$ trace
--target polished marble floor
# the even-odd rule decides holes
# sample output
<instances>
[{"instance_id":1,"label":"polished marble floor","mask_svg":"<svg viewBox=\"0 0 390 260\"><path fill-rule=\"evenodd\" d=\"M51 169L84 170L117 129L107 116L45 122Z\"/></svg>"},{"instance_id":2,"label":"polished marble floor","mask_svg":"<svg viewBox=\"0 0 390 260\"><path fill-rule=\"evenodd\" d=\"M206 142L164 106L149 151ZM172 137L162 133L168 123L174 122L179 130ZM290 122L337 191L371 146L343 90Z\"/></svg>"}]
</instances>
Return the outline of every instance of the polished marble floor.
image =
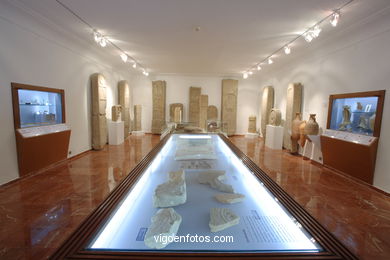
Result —
<instances>
[{"instance_id":1,"label":"polished marble floor","mask_svg":"<svg viewBox=\"0 0 390 260\"><path fill-rule=\"evenodd\" d=\"M109 193L159 141L159 136L147 135L136 137L129 137L122 146L107 146L103 151L90 151L74 159L67 161L39 174L0 187L0 259L43 259L48 257L106 197ZM239 136L230 139L323 225L356 254L363 259L390 259L390 198L384 194L347 178L323 167L312 164L308 161L283 151L272 150L264 147L260 139L246 138Z\"/></svg>"}]
</instances>

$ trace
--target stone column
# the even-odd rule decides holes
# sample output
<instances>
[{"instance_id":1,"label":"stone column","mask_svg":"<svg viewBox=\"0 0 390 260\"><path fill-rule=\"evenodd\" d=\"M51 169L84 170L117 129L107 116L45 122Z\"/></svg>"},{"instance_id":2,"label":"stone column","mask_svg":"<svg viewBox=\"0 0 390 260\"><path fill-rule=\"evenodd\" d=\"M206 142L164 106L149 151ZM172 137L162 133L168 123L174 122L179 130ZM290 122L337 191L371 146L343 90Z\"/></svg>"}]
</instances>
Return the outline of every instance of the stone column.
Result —
<instances>
[{"instance_id":1,"label":"stone column","mask_svg":"<svg viewBox=\"0 0 390 260\"><path fill-rule=\"evenodd\" d=\"M166 81L159 80L157 81L153 81L152 84L152 99L153 103L152 122L152 133L155 134L161 134L162 130L166 123L165 111L166 107Z\"/></svg>"},{"instance_id":2,"label":"stone column","mask_svg":"<svg viewBox=\"0 0 390 260\"><path fill-rule=\"evenodd\" d=\"M222 81L222 87L221 118L222 123L227 125L227 131L226 131L228 136L235 134L236 130L237 112L237 106L238 84L238 80L226 79Z\"/></svg>"},{"instance_id":3,"label":"stone column","mask_svg":"<svg viewBox=\"0 0 390 260\"><path fill-rule=\"evenodd\" d=\"M286 149L291 150L291 141L292 125L292 121L294 120L296 113L300 113L301 111L302 99L302 90L303 86L299 83L293 83L288 85L287 92L286 117L284 128L284 132L283 145Z\"/></svg>"},{"instance_id":4,"label":"stone column","mask_svg":"<svg viewBox=\"0 0 390 260\"><path fill-rule=\"evenodd\" d=\"M106 109L106 91L107 85L104 76L101 74L96 73L91 76L91 102L92 110L91 108L92 114L92 149L99 150L103 149L107 142L107 132Z\"/></svg>"}]
</instances>

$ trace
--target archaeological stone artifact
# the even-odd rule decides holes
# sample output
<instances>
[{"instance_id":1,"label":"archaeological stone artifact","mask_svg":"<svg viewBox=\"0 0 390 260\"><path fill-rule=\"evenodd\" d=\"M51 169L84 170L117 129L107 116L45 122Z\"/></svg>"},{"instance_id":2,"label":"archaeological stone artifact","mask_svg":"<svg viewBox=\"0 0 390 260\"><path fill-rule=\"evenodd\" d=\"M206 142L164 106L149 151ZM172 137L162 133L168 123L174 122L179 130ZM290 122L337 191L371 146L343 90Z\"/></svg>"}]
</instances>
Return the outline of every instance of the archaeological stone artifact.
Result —
<instances>
[{"instance_id":1,"label":"archaeological stone artifact","mask_svg":"<svg viewBox=\"0 0 390 260\"><path fill-rule=\"evenodd\" d=\"M161 80L157 80L159 81L153 81L152 84L152 101L153 105L152 112L152 133L155 134L161 134L162 131L166 123L165 111L166 107L166 82Z\"/></svg>"},{"instance_id":2,"label":"archaeological stone artifact","mask_svg":"<svg viewBox=\"0 0 390 260\"><path fill-rule=\"evenodd\" d=\"M262 94L261 109L261 132L264 139L265 139L266 135L266 125L268 124L270 112L274 105L274 88L271 86L266 86L268 87L264 87Z\"/></svg>"},{"instance_id":3,"label":"archaeological stone artifact","mask_svg":"<svg viewBox=\"0 0 390 260\"><path fill-rule=\"evenodd\" d=\"M288 84L287 93L286 116L286 118L284 128L283 147L284 147L289 150L292 150L291 141L292 126L292 122L296 116L296 113L300 113L301 112L302 100L302 90L303 86L299 83Z\"/></svg>"},{"instance_id":4,"label":"archaeological stone artifact","mask_svg":"<svg viewBox=\"0 0 390 260\"><path fill-rule=\"evenodd\" d=\"M130 116L130 89L128 84L126 80L123 80L118 82L118 102L122 107L122 114L121 112L122 121L124 121L124 135L125 139L128 136L131 129Z\"/></svg>"},{"instance_id":5,"label":"archaeological stone artifact","mask_svg":"<svg viewBox=\"0 0 390 260\"><path fill-rule=\"evenodd\" d=\"M238 85L238 80L228 79L223 79L222 82L222 93L221 108L222 106L221 113L221 121L225 124L227 129L225 133L229 136L234 135L236 131L237 113L237 107Z\"/></svg>"},{"instance_id":6,"label":"archaeological stone artifact","mask_svg":"<svg viewBox=\"0 0 390 260\"><path fill-rule=\"evenodd\" d=\"M104 77L102 74L96 73L91 76L91 89L92 121L91 119L92 125L92 148L95 150L99 150L103 149L107 142L108 138L107 128L106 111L106 106L107 102L106 97L106 90L108 86Z\"/></svg>"}]
</instances>

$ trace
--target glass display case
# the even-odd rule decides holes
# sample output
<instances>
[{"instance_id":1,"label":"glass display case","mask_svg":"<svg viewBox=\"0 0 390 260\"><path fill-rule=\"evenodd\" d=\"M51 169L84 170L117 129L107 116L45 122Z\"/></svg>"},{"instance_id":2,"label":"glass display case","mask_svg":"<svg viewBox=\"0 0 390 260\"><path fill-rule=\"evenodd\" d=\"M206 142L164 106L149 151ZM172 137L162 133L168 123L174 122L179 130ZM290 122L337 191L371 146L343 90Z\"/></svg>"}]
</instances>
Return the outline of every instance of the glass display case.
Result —
<instances>
[{"instance_id":1,"label":"glass display case","mask_svg":"<svg viewBox=\"0 0 390 260\"><path fill-rule=\"evenodd\" d=\"M14 116L15 120L15 128L21 128L41 126L47 125L60 124L65 122L64 113L64 91L60 89L57 89L12 83L13 89Z\"/></svg>"},{"instance_id":2,"label":"glass display case","mask_svg":"<svg viewBox=\"0 0 390 260\"><path fill-rule=\"evenodd\" d=\"M160 142L77 230L52 257L55 258L89 257L130 259L140 257L177 257L181 259L193 256L224 259L227 255L241 258L250 257L270 257L302 259L357 259L346 248L333 237L250 160L222 134L169 134ZM180 191L185 193L184 200L171 206L156 206L155 201L159 194L157 190L179 172L183 189L170 188L176 192L165 191L172 196L179 196ZM224 204L216 195L222 191L237 195L242 199L236 203ZM217 222L223 222L225 226L219 231L213 230L213 210L222 207L227 214L222 214ZM206 183L201 181L201 177L216 173L223 177ZM161 208L174 214L169 218L160 218ZM157 239L164 234L169 236L158 245ZM156 239L155 243L151 246L150 239ZM163 234L155 231L164 229ZM152 222L158 224L156 229ZM229 186L231 190L224 190Z\"/></svg>"}]
</instances>

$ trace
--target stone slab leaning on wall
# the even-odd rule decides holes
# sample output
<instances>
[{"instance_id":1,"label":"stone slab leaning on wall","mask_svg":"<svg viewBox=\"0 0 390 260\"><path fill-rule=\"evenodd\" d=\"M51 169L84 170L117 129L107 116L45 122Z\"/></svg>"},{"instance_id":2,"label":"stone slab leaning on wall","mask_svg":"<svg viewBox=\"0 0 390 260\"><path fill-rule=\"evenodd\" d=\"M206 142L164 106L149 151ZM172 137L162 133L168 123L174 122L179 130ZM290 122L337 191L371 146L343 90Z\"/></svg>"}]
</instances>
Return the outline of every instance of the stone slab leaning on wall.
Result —
<instances>
[{"instance_id":1,"label":"stone slab leaning on wall","mask_svg":"<svg viewBox=\"0 0 390 260\"><path fill-rule=\"evenodd\" d=\"M289 150L292 148L291 144L292 122L295 118L296 114L301 112L302 102L302 89L303 87L301 83L293 83L288 85L287 92L286 117L284 128L283 147Z\"/></svg>"},{"instance_id":2,"label":"stone slab leaning on wall","mask_svg":"<svg viewBox=\"0 0 390 260\"><path fill-rule=\"evenodd\" d=\"M238 80L224 79L222 82L222 97L221 108L222 106L221 113L221 120L223 124L226 124L227 128L226 132L228 136L235 134L236 130L237 114L237 107L238 85Z\"/></svg>"},{"instance_id":3,"label":"stone slab leaning on wall","mask_svg":"<svg viewBox=\"0 0 390 260\"><path fill-rule=\"evenodd\" d=\"M124 139L128 136L131 129L130 118L130 89L128 84L126 80L123 80L118 82L118 102L122 107L122 114L121 112L122 121L124 121Z\"/></svg>"},{"instance_id":4,"label":"stone slab leaning on wall","mask_svg":"<svg viewBox=\"0 0 390 260\"><path fill-rule=\"evenodd\" d=\"M106 108L107 101L106 98L106 90L107 86L105 78L102 74L96 73L91 76L91 103L92 121L91 119L92 125L92 148L95 150L99 150L103 149L107 142L107 131Z\"/></svg>"},{"instance_id":5,"label":"stone slab leaning on wall","mask_svg":"<svg viewBox=\"0 0 390 260\"><path fill-rule=\"evenodd\" d=\"M157 81L153 81L152 84L152 104L153 108L152 115L152 133L155 134L161 134L162 131L166 123L165 111L166 107L166 81L159 80Z\"/></svg>"}]
</instances>

